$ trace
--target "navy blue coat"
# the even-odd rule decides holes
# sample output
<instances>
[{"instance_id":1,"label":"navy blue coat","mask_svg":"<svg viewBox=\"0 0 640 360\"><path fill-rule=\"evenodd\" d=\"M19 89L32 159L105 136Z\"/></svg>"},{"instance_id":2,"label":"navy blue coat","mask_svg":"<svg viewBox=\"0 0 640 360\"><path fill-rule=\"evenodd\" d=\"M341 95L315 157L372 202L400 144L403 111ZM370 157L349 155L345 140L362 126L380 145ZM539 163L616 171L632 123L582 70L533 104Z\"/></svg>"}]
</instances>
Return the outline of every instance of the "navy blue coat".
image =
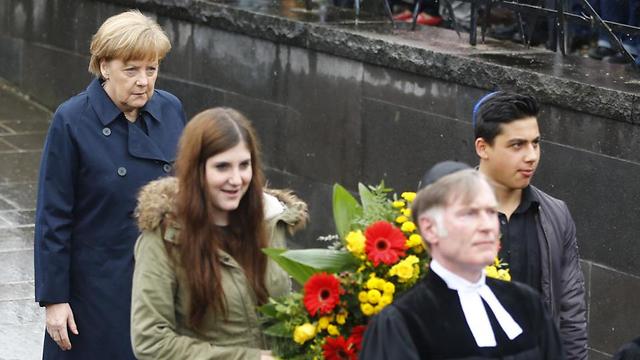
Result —
<instances>
[{"instance_id":1,"label":"navy blue coat","mask_svg":"<svg viewBox=\"0 0 640 360\"><path fill-rule=\"evenodd\" d=\"M63 103L56 111L45 142L39 176L35 232L35 287L36 299L41 305L69 302L79 331L78 337L69 332L72 348L64 353L45 331L44 359L134 359L130 342L130 310L134 244L139 233L133 218L138 190L148 182L171 173L176 154L178 140L186 121L181 102L169 93L157 89L140 113L147 125L148 136L142 128L129 122L111 100L96 79L92 81L86 90Z\"/></svg>"}]
</instances>

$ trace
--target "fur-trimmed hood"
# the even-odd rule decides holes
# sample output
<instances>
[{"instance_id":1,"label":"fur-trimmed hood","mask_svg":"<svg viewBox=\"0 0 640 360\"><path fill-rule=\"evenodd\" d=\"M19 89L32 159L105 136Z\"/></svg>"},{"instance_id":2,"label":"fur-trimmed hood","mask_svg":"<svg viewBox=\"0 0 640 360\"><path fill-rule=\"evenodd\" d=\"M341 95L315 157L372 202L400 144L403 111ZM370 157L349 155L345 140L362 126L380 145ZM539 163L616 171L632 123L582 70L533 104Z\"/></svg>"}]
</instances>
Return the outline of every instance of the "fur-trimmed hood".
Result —
<instances>
[{"instance_id":1,"label":"fur-trimmed hood","mask_svg":"<svg viewBox=\"0 0 640 360\"><path fill-rule=\"evenodd\" d=\"M162 222L175 220L175 201L178 190L178 180L174 177L167 177L151 182L143 187L138 196L138 204L135 213L140 231L153 231L159 227ZM290 191L265 188L264 199L265 221L276 219L285 223L290 234L302 229L306 226L309 218L307 204Z\"/></svg>"}]
</instances>

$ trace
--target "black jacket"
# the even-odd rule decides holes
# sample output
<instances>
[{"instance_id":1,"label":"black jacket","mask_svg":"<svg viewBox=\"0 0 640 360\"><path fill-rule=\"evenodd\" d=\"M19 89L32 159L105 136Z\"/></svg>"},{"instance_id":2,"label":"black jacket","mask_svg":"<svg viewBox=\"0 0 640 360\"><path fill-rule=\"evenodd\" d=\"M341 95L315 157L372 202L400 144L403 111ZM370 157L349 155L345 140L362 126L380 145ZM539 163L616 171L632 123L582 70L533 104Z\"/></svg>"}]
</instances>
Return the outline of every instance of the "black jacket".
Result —
<instances>
[{"instance_id":1,"label":"black jacket","mask_svg":"<svg viewBox=\"0 0 640 360\"><path fill-rule=\"evenodd\" d=\"M536 221L541 253L541 287L543 300L548 307L559 330L568 359L587 359L587 329L584 278L580 267L576 234L575 224L565 203L549 195L535 187L531 186L533 195L540 205Z\"/></svg>"},{"instance_id":2,"label":"black jacket","mask_svg":"<svg viewBox=\"0 0 640 360\"><path fill-rule=\"evenodd\" d=\"M565 358L559 335L551 317L544 307L539 295L527 285L487 278L486 283L506 310L524 331L511 341L500 327L491 310L487 308L487 313L494 331L496 347L478 347L473 335L466 322L457 291L449 289L444 281L435 272L429 271L426 277L371 320L365 333L359 358L364 360L391 359L416 360L496 360L500 359L521 360L561 360Z\"/></svg>"}]
</instances>

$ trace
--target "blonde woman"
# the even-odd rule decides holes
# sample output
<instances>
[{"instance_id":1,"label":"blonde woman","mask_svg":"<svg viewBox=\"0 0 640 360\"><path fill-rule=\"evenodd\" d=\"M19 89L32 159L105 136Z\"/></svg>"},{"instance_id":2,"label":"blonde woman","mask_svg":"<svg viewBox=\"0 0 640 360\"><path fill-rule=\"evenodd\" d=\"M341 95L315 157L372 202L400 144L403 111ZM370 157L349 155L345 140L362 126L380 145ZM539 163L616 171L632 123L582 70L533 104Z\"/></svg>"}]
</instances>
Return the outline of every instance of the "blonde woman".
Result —
<instances>
[{"instance_id":1,"label":"blonde woman","mask_svg":"<svg viewBox=\"0 0 640 360\"><path fill-rule=\"evenodd\" d=\"M46 328L43 359L134 359L129 337L133 247L139 232L132 217L139 188L150 181L171 174L177 143L185 122L184 112L180 101L169 93L154 88L160 62L171 48L170 41L156 22L137 11L128 11L107 19L93 37L90 48L91 56L89 70L95 77L86 90L64 102L55 112L43 150L39 178L35 234L35 273L36 301L46 308Z\"/></svg>"}]
</instances>

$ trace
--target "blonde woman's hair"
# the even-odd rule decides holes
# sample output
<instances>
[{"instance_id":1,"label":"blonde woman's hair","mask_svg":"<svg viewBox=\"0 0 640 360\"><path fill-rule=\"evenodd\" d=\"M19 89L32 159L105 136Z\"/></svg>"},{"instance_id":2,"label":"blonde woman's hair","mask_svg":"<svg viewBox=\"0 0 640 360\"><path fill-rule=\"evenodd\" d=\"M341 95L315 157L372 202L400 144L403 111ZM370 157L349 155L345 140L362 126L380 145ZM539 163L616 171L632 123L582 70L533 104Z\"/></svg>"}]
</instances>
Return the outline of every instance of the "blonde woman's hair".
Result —
<instances>
[{"instance_id":1,"label":"blonde woman's hair","mask_svg":"<svg viewBox=\"0 0 640 360\"><path fill-rule=\"evenodd\" d=\"M132 60L162 60L171 48L170 40L156 21L144 15L139 10L130 10L109 18L102 24L92 39L90 47L91 58L89 65L89 72L101 78L100 63L103 60L109 61L113 59L119 59L125 62Z\"/></svg>"}]
</instances>

